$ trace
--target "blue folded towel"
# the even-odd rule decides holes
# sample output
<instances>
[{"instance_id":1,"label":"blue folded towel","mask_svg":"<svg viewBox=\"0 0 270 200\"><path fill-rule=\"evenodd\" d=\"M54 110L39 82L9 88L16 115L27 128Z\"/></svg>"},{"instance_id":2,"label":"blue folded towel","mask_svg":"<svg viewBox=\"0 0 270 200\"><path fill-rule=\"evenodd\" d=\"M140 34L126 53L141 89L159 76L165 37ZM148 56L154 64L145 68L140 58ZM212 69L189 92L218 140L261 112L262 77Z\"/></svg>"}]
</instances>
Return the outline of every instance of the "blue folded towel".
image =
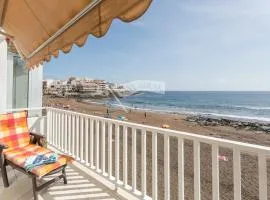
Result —
<instances>
[{"instance_id":1,"label":"blue folded towel","mask_svg":"<svg viewBox=\"0 0 270 200\"><path fill-rule=\"evenodd\" d=\"M58 157L59 156L55 153L53 153L51 154L46 156L44 155L39 154L39 155L29 157L26 161L24 167L26 170L28 172L32 170L34 168L41 165L55 163L57 161Z\"/></svg>"}]
</instances>

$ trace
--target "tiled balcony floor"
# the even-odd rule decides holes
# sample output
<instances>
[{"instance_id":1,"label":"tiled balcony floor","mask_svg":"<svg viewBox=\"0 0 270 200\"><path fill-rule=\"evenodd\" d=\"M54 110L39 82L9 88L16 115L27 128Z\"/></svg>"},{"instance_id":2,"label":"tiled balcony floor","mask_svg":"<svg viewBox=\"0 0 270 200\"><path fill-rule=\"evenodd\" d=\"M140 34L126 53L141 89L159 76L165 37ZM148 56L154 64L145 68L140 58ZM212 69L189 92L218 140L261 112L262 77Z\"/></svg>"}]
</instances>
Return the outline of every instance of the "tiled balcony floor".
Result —
<instances>
[{"instance_id":1,"label":"tiled balcony floor","mask_svg":"<svg viewBox=\"0 0 270 200\"><path fill-rule=\"evenodd\" d=\"M123 199L114 191L108 188L91 177L87 174L80 170L75 166L71 165L67 170L67 174L68 184L64 185L62 180L59 181L51 185L47 188L43 190L39 193L39 200L74 200L72 199L80 200L91 199L96 200L100 199L105 200L110 200ZM8 175L10 184L10 188L4 188L1 175L0 176L0 200L28 200L33 199L32 190L32 184L31 179L22 173L9 167L8 168Z\"/></svg>"}]
</instances>

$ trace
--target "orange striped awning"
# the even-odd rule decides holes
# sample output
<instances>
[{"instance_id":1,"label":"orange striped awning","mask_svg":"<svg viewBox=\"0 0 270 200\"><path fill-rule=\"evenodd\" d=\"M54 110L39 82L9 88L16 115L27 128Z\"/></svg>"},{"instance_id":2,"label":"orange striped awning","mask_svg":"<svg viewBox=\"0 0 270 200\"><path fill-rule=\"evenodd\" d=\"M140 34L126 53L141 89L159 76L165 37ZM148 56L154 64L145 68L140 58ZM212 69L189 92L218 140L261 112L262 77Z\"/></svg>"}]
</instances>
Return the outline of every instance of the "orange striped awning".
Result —
<instances>
[{"instance_id":1,"label":"orange striped awning","mask_svg":"<svg viewBox=\"0 0 270 200\"><path fill-rule=\"evenodd\" d=\"M153 0L0 0L0 27L8 34L14 36L13 41L19 52L25 60L29 69L46 61L50 61L51 56L57 57L60 50L67 54L75 43L79 47L84 45L90 33L96 37L101 37L105 35L114 19L119 19L125 22L130 22L140 17L148 8Z\"/></svg>"}]
</instances>

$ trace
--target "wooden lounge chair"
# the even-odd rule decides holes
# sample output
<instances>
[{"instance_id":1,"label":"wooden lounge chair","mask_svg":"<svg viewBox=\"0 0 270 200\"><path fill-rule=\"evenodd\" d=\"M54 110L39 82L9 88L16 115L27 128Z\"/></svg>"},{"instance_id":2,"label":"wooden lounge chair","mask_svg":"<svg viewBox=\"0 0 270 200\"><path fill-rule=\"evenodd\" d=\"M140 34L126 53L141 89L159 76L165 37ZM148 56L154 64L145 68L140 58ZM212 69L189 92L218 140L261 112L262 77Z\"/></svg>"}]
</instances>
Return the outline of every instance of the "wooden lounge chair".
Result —
<instances>
[{"instance_id":1,"label":"wooden lounge chair","mask_svg":"<svg viewBox=\"0 0 270 200\"><path fill-rule=\"evenodd\" d=\"M0 114L0 165L2 177L3 179L4 187L9 187L8 177L7 175L6 166L9 165L15 169L20 171L29 176L32 180L34 199L37 200L37 192L51 184L63 178L65 184L67 184L65 169L67 165L72 159L72 158L63 155L59 155L57 160L55 163L38 166L28 172L24 168L24 164L26 160L29 156L33 156L42 154L43 155L52 153L52 151L46 148L46 141L44 136L34 133L30 133L28 128L27 121L27 112L20 112L16 113ZM57 177L46 182L41 185L37 186L37 178L39 178L57 173L61 171L61 175L57 176Z\"/></svg>"}]
</instances>

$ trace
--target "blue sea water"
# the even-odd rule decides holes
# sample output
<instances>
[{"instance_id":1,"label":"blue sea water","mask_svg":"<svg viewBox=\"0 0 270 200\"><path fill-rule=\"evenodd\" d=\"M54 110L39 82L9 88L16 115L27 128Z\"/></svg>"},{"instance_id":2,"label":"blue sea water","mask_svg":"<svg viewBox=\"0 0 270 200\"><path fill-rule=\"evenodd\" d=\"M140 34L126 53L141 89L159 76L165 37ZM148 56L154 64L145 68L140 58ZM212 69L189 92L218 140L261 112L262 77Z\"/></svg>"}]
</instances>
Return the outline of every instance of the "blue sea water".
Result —
<instances>
[{"instance_id":1,"label":"blue sea water","mask_svg":"<svg viewBox=\"0 0 270 200\"><path fill-rule=\"evenodd\" d=\"M250 120L270 121L270 92L208 92L168 91L162 94L147 92L132 96L130 96L120 99L121 102L124 106L155 111L166 112L180 113L189 114L212 115L218 117L234 118L238 118ZM116 100L112 99L105 102L114 105L120 104Z\"/></svg>"}]
</instances>

